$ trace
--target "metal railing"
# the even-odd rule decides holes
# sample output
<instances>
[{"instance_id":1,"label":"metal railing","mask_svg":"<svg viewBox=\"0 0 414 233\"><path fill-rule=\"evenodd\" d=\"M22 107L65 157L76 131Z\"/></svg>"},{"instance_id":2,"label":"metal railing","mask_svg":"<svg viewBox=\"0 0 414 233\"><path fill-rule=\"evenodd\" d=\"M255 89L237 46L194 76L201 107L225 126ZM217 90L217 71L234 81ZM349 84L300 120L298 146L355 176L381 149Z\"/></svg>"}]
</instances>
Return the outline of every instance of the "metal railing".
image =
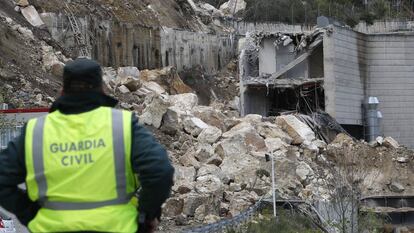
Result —
<instances>
[{"instance_id":1,"label":"metal railing","mask_svg":"<svg viewBox=\"0 0 414 233\"><path fill-rule=\"evenodd\" d=\"M1 150L5 149L10 141L20 135L22 127L21 125L16 125L16 126L4 128L0 129L0 150Z\"/></svg>"}]
</instances>

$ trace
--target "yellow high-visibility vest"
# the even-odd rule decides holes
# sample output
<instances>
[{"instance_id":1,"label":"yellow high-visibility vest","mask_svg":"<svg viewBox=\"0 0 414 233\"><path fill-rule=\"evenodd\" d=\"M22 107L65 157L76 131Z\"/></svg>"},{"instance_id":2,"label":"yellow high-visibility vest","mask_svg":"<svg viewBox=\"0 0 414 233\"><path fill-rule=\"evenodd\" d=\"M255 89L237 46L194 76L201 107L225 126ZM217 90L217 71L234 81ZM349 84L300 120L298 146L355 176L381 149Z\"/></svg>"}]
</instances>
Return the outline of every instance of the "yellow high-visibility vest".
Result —
<instances>
[{"instance_id":1,"label":"yellow high-visibility vest","mask_svg":"<svg viewBox=\"0 0 414 233\"><path fill-rule=\"evenodd\" d=\"M137 184L131 165L131 113L106 107L100 107L92 111L79 114L72 114L66 115L56 111L38 119L30 120L27 125L25 139L25 160L27 171L26 181L29 197L32 201L36 201L41 205L41 209L28 226L31 232L61 232L84 231L111 232L136 232L138 211L133 201L133 197Z\"/></svg>"}]
</instances>

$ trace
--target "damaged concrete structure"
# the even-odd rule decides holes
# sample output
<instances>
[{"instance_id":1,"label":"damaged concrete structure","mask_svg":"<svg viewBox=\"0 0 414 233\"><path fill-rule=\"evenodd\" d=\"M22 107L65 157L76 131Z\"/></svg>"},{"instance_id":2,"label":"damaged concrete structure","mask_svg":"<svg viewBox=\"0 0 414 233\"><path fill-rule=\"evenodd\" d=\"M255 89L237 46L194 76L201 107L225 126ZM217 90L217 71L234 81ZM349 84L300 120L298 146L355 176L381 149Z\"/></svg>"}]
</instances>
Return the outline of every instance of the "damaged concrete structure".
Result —
<instances>
[{"instance_id":1,"label":"damaged concrete structure","mask_svg":"<svg viewBox=\"0 0 414 233\"><path fill-rule=\"evenodd\" d=\"M320 28L310 33L253 33L248 35L246 47L240 56L241 100L242 114L278 115L287 112L295 111L308 113L320 110L325 111L335 118L349 133L358 138L363 138L367 131L363 103L371 96L377 97L379 101L379 109L383 116L380 126L382 133L387 136L391 136L406 146L414 147L414 129L413 122L414 104L411 100L414 94L412 77L414 73L414 63L412 56L414 49L414 32L388 32L373 34L360 33L346 27L332 26Z\"/></svg>"}]
</instances>

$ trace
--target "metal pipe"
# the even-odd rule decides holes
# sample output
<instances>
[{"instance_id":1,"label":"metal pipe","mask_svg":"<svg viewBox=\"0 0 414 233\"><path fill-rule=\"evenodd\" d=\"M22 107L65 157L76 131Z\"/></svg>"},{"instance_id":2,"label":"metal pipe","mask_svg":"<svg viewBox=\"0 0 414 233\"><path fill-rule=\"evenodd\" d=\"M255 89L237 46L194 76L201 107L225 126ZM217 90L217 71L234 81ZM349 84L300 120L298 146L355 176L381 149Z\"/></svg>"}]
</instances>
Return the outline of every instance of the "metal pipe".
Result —
<instances>
[{"instance_id":1,"label":"metal pipe","mask_svg":"<svg viewBox=\"0 0 414 233\"><path fill-rule=\"evenodd\" d=\"M274 160L274 155L272 151L272 157L271 155L272 159L272 188L273 204L273 209L275 219L276 217L276 213L277 215L276 208L276 202L275 185L275 173L274 175L275 171Z\"/></svg>"}]
</instances>

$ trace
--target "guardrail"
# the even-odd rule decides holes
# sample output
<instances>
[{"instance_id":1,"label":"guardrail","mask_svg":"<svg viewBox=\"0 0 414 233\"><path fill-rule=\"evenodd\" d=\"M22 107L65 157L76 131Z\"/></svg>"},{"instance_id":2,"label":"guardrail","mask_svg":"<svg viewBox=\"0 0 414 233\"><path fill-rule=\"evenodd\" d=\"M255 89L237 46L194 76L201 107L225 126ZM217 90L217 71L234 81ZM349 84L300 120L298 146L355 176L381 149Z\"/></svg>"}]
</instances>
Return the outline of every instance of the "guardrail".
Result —
<instances>
[{"instance_id":1,"label":"guardrail","mask_svg":"<svg viewBox=\"0 0 414 233\"><path fill-rule=\"evenodd\" d=\"M22 127L21 125L17 125L17 126L0 129L0 150L2 150L6 148L9 141L20 135Z\"/></svg>"}]
</instances>

